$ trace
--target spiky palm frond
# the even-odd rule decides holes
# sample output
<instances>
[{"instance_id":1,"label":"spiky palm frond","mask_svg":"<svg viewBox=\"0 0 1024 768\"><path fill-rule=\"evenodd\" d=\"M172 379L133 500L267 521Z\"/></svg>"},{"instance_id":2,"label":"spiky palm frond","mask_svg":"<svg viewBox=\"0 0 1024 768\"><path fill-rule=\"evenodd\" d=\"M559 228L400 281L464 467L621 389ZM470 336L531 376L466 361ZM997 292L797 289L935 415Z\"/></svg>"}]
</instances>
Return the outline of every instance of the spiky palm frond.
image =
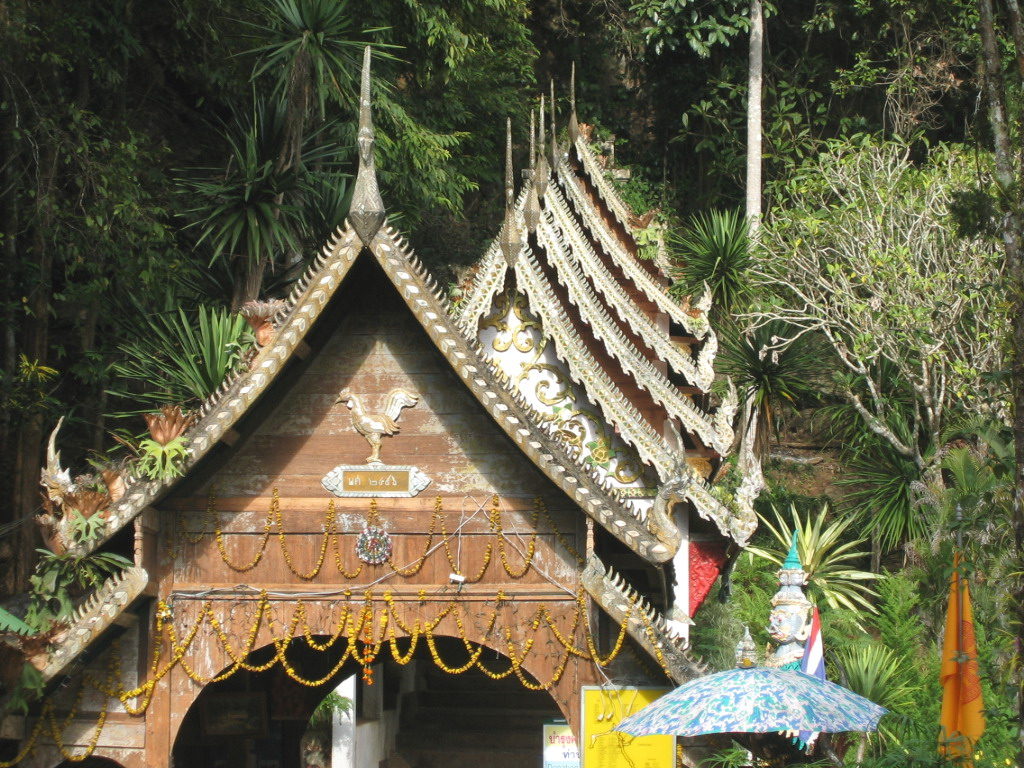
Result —
<instances>
[{"instance_id":1,"label":"spiky palm frond","mask_svg":"<svg viewBox=\"0 0 1024 768\"><path fill-rule=\"evenodd\" d=\"M905 656L877 642L867 641L842 649L833 656L834 665L839 669L842 684L854 692L888 709L890 714L886 715L879 727L879 732L883 739L892 740L897 739L897 733L891 727L896 719L906 721L912 718L920 686L917 682L917 672L912 669Z\"/></svg>"},{"instance_id":2,"label":"spiky palm frond","mask_svg":"<svg viewBox=\"0 0 1024 768\"><path fill-rule=\"evenodd\" d=\"M787 522L776 508L772 507L774 520L759 514L762 524L773 534L781 549L767 549L752 546L746 549L754 555L768 560L781 566L790 546L794 529L798 534L798 553L808 577L808 590L813 601L823 601L832 608L844 608L856 611L865 610L873 613L877 612L872 602L878 593L868 584L881 576L852 566L870 556L869 552L855 549L867 540L862 537L843 542L854 518L837 519L827 524L828 508L824 505L817 514L803 519L794 505L790 507L791 523Z\"/></svg>"},{"instance_id":3,"label":"spiky palm frond","mask_svg":"<svg viewBox=\"0 0 1024 768\"><path fill-rule=\"evenodd\" d=\"M143 395L113 389L111 394L145 400L149 403L186 403L193 400L201 400L212 394L234 368L253 342L245 319L225 310L200 306L193 317L180 308L177 312L153 315L134 333L134 340L118 347L125 357L113 366L114 374L147 388Z\"/></svg>"},{"instance_id":4,"label":"spiky palm frond","mask_svg":"<svg viewBox=\"0 0 1024 768\"><path fill-rule=\"evenodd\" d=\"M913 686L908 685L906 680L912 673L907 668L907 663L903 656L892 649L876 642L863 642L841 650L835 654L834 659L846 687L858 694L893 711L905 709L913 704Z\"/></svg>"},{"instance_id":5,"label":"spiky palm frond","mask_svg":"<svg viewBox=\"0 0 1024 768\"><path fill-rule=\"evenodd\" d=\"M330 239L337 230L343 226L350 206L352 187L348 182L349 176L342 173L318 173L304 181L304 205L301 213L305 239L311 245L314 252Z\"/></svg>"},{"instance_id":6,"label":"spiky palm frond","mask_svg":"<svg viewBox=\"0 0 1024 768\"><path fill-rule=\"evenodd\" d=\"M883 550L889 551L905 543L925 536L928 531L927 506L921 503L919 489L923 482L922 470L914 461L902 455L888 442L866 431L848 452L848 474L836 483L851 489L845 497L853 512L864 524L865 532L876 537ZM914 440L912 430L902 411L892 410L886 425L907 445ZM923 452L925 460L930 460L935 450L929 445Z\"/></svg>"},{"instance_id":7,"label":"spiky palm frond","mask_svg":"<svg viewBox=\"0 0 1024 768\"><path fill-rule=\"evenodd\" d=\"M296 242L292 230L288 225L292 208L283 198L296 187L296 174L278 171L277 165L285 135L285 113L282 105L274 100L258 100L250 113L238 115L223 127L223 137L228 149L228 160L224 168L199 168L180 180L182 192L190 197L191 205L187 211L199 233L197 246L209 241L211 251L210 264L223 257L243 257L253 259L270 259Z\"/></svg>"},{"instance_id":8,"label":"spiky palm frond","mask_svg":"<svg viewBox=\"0 0 1024 768\"><path fill-rule=\"evenodd\" d=\"M275 93L288 101L291 107L306 111L314 106L322 119L325 113L325 105L330 97L343 98L345 94L358 94L357 82L360 70L362 49L368 41L368 36L377 29L362 30L357 23L359 16L347 0L271 0L264 7L265 23L246 23L258 45L247 52L257 57L258 62L253 71L254 79L268 72L276 72Z\"/></svg>"},{"instance_id":9,"label":"spiky palm frond","mask_svg":"<svg viewBox=\"0 0 1024 768\"><path fill-rule=\"evenodd\" d=\"M712 211L694 215L680 234L670 234L667 243L678 266L677 281L673 287L673 293L694 297L702 296L705 283L711 291L717 313L726 313L744 303L751 295L751 287L747 274L751 260L748 224L739 210Z\"/></svg>"},{"instance_id":10,"label":"spiky palm frond","mask_svg":"<svg viewBox=\"0 0 1024 768\"><path fill-rule=\"evenodd\" d=\"M796 409L803 402L814 399L817 393L816 382L821 378L826 359L824 351L814 338L809 336L795 337L796 328L783 321L775 320L745 333L734 324L724 324L719 331L721 347L718 359L718 370L731 378L739 389L741 402L751 402L763 419L757 435L766 437L772 432L777 432L777 417L780 409L787 406Z\"/></svg>"}]
</instances>

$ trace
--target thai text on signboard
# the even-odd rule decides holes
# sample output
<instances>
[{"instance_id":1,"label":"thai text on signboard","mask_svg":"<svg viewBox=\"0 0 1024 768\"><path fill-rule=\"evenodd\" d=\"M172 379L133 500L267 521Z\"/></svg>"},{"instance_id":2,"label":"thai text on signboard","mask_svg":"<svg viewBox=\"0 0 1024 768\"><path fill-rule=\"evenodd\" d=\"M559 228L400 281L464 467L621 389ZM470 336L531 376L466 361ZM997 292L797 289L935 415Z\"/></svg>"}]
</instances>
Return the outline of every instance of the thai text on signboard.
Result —
<instances>
[{"instance_id":1,"label":"thai text on signboard","mask_svg":"<svg viewBox=\"0 0 1024 768\"><path fill-rule=\"evenodd\" d=\"M331 470L321 481L324 488L338 497L414 497L427 487L431 481L418 467L407 465L396 466L377 463L368 465L340 465Z\"/></svg>"},{"instance_id":2,"label":"thai text on signboard","mask_svg":"<svg viewBox=\"0 0 1024 768\"><path fill-rule=\"evenodd\" d=\"M570 726L563 720L546 721L542 726L543 744L543 768L580 768L580 756L577 742Z\"/></svg>"},{"instance_id":3,"label":"thai text on signboard","mask_svg":"<svg viewBox=\"0 0 1024 768\"><path fill-rule=\"evenodd\" d=\"M377 490L395 492L409 492L409 470L389 470L385 471L377 470L349 470L344 472L342 477L343 485L343 490L352 491L360 491Z\"/></svg>"}]
</instances>

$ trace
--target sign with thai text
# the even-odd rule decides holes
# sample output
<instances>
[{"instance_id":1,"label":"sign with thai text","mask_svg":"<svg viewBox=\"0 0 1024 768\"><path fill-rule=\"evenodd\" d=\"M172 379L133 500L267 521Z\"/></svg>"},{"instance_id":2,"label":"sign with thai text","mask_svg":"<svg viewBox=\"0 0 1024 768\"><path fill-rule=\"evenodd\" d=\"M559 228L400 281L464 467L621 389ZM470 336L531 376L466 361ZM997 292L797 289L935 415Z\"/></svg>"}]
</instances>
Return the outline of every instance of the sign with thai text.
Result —
<instances>
[{"instance_id":1,"label":"sign with thai text","mask_svg":"<svg viewBox=\"0 0 1024 768\"><path fill-rule=\"evenodd\" d=\"M411 497L418 494L430 484L430 479L415 466L393 466L381 464L341 465L336 467L322 479L322 486L337 497Z\"/></svg>"},{"instance_id":2,"label":"sign with thai text","mask_svg":"<svg viewBox=\"0 0 1024 768\"><path fill-rule=\"evenodd\" d=\"M342 487L344 491L355 491L378 490L400 493L408 492L410 483L410 472L406 470L383 471L379 470L355 470L342 473Z\"/></svg>"},{"instance_id":3,"label":"sign with thai text","mask_svg":"<svg viewBox=\"0 0 1024 768\"><path fill-rule=\"evenodd\" d=\"M580 753L575 737L570 726L563 720L546 721L542 726L543 744L543 768L580 768Z\"/></svg>"},{"instance_id":4,"label":"sign with thai text","mask_svg":"<svg viewBox=\"0 0 1024 768\"><path fill-rule=\"evenodd\" d=\"M582 723L581 746L582 768L675 768L675 736L661 736L635 737L612 730L624 718L635 713L670 690L666 688L606 687L583 687L582 692Z\"/></svg>"}]
</instances>

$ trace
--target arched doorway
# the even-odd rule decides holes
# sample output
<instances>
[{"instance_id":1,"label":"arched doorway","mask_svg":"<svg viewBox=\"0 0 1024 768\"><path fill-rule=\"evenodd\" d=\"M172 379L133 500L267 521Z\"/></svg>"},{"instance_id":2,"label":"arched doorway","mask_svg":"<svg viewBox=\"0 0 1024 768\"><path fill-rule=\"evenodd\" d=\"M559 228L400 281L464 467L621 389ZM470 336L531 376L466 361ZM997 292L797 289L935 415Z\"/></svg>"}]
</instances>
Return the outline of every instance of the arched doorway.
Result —
<instances>
[{"instance_id":1,"label":"arched doorway","mask_svg":"<svg viewBox=\"0 0 1024 768\"><path fill-rule=\"evenodd\" d=\"M510 661L499 652L487 650L485 667L500 678L494 679L474 665L455 675L440 669L430 649L421 643L407 663L398 664L390 653L382 653L373 666L372 685L364 679L364 669L352 660L334 669L343 652L344 641L327 650L314 649L304 640L291 643L287 668L274 659L276 649L271 645L251 653L246 663L263 671L240 671L205 687L189 708L173 745L173 766L190 768L459 768L483 765L495 768L522 768L539 764L542 724L564 716L553 698L545 690L527 690L514 675L501 673L510 668ZM310 749L309 721L316 706L344 680L350 680L354 700L349 723L336 723L321 754ZM468 656L462 639L440 636L435 639L436 654L450 668L457 668Z\"/></svg>"},{"instance_id":2,"label":"arched doorway","mask_svg":"<svg viewBox=\"0 0 1024 768\"><path fill-rule=\"evenodd\" d=\"M66 760L58 764L57 768L124 768L117 761L107 758L93 755L81 761L75 762Z\"/></svg>"}]
</instances>

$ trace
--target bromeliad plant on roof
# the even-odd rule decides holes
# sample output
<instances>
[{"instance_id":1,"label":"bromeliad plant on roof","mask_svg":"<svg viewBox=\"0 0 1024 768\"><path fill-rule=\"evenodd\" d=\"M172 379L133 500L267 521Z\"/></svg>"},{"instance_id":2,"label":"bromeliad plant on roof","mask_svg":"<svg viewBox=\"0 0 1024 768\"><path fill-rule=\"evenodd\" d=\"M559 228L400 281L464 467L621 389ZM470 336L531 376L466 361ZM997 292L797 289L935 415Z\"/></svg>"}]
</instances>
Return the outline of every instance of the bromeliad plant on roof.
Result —
<instances>
[{"instance_id":1,"label":"bromeliad plant on roof","mask_svg":"<svg viewBox=\"0 0 1024 768\"><path fill-rule=\"evenodd\" d=\"M285 301L281 300L258 301L254 300L243 305L239 313L248 323L255 337L256 343L260 346L266 346L273 339L275 332L272 320L277 313L287 306Z\"/></svg>"},{"instance_id":2,"label":"bromeliad plant on roof","mask_svg":"<svg viewBox=\"0 0 1024 768\"><path fill-rule=\"evenodd\" d=\"M113 389L110 393L133 402L144 401L147 408L168 403L188 404L205 399L242 363L254 340L245 317L218 308L199 306L193 314L180 309L151 315L134 330L134 339L118 348L124 357L111 369L118 377L135 385L121 390Z\"/></svg>"}]
</instances>

